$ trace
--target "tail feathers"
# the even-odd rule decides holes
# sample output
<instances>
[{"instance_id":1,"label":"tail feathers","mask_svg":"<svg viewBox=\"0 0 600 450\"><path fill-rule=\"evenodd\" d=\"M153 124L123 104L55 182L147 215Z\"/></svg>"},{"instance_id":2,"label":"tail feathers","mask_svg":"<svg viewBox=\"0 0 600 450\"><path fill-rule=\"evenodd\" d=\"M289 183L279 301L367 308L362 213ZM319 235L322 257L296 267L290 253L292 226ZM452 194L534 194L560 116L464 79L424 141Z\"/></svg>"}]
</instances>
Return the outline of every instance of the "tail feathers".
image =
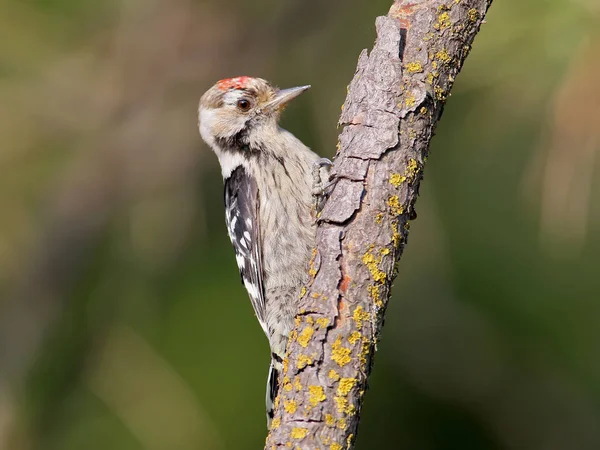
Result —
<instances>
[{"instance_id":1,"label":"tail feathers","mask_svg":"<svg viewBox=\"0 0 600 450\"><path fill-rule=\"evenodd\" d=\"M282 364L281 359L277 355L273 354L269 370L266 393L266 400L267 422L269 428L274 415L274 403L278 392L281 370L282 372Z\"/></svg>"}]
</instances>

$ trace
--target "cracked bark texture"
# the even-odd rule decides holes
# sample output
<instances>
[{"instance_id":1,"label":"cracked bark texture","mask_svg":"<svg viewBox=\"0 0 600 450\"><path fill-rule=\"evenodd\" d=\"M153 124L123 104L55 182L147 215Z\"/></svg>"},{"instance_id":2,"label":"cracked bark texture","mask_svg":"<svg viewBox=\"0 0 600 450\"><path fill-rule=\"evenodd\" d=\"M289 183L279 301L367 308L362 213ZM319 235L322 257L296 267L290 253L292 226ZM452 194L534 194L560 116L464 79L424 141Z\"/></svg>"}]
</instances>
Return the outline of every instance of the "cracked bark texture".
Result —
<instances>
[{"instance_id":1,"label":"cracked bark texture","mask_svg":"<svg viewBox=\"0 0 600 450\"><path fill-rule=\"evenodd\" d=\"M341 132L333 171L338 180L321 214L317 232L317 242L310 267L311 281L304 291L295 328L290 336L275 414L265 449L287 448L340 450L353 448L360 419L360 413L377 342L382 326L397 263L407 242L410 220L415 217L414 208L431 138L453 84L490 5L492 0L413 0L395 2L387 15L376 19L377 38L372 52L362 51L340 118Z\"/></svg>"}]
</instances>

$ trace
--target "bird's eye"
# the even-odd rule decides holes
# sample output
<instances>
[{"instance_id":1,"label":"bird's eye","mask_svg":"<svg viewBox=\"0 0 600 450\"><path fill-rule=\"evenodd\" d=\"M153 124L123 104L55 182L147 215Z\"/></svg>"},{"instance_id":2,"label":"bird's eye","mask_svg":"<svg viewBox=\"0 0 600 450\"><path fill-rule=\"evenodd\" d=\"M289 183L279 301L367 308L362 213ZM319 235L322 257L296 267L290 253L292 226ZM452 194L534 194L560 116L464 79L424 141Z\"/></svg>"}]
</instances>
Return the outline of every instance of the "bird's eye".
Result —
<instances>
[{"instance_id":1,"label":"bird's eye","mask_svg":"<svg viewBox=\"0 0 600 450\"><path fill-rule=\"evenodd\" d=\"M246 99L240 99L237 103L237 107L242 111L248 111L250 108L250 102Z\"/></svg>"}]
</instances>

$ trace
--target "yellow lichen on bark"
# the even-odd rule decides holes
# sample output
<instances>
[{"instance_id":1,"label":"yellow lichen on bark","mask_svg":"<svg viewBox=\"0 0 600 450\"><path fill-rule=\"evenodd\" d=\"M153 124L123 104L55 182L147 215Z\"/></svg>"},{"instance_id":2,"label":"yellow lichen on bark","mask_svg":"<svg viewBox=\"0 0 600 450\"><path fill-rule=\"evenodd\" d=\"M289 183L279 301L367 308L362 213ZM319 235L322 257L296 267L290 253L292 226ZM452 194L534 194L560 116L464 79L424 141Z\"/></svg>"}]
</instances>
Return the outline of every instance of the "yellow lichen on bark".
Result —
<instances>
[{"instance_id":1,"label":"yellow lichen on bark","mask_svg":"<svg viewBox=\"0 0 600 450\"><path fill-rule=\"evenodd\" d=\"M423 71L423 67L421 63L419 62L411 62L406 64L406 69L408 73L419 73Z\"/></svg>"},{"instance_id":2,"label":"yellow lichen on bark","mask_svg":"<svg viewBox=\"0 0 600 450\"><path fill-rule=\"evenodd\" d=\"M352 345L354 345L359 341L362 336L360 332L356 331L355 331L351 333L351 334L348 338L348 342Z\"/></svg>"},{"instance_id":3,"label":"yellow lichen on bark","mask_svg":"<svg viewBox=\"0 0 600 450\"><path fill-rule=\"evenodd\" d=\"M365 310L361 307L363 306L358 306L354 311L352 316L354 321L355 321L357 328L362 328L363 321L369 320L370 316L368 312L364 311Z\"/></svg>"},{"instance_id":4,"label":"yellow lichen on bark","mask_svg":"<svg viewBox=\"0 0 600 450\"><path fill-rule=\"evenodd\" d=\"M294 414L296 412L297 408L297 404L295 400L293 399L292 399L288 401L284 401L284 408L286 412L290 414Z\"/></svg>"},{"instance_id":5,"label":"yellow lichen on bark","mask_svg":"<svg viewBox=\"0 0 600 450\"><path fill-rule=\"evenodd\" d=\"M299 377L295 377L293 386L296 391L300 391L302 390L302 386L300 382Z\"/></svg>"},{"instance_id":6,"label":"yellow lichen on bark","mask_svg":"<svg viewBox=\"0 0 600 450\"><path fill-rule=\"evenodd\" d=\"M302 439L306 437L308 433L308 429L296 427L292 429L291 433L291 437L294 439Z\"/></svg>"},{"instance_id":7,"label":"yellow lichen on bark","mask_svg":"<svg viewBox=\"0 0 600 450\"><path fill-rule=\"evenodd\" d=\"M316 324L321 328L325 328L330 325L329 324L330 322L328 318L323 317L316 319Z\"/></svg>"},{"instance_id":8,"label":"yellow lichen on bark","mask_svg":"<svg viewBox=\"0 0 600 450\"><path fill-rule=\"evenodd\" d=\"M313 362L312 358L306 355L302 354L300 354L297 359L296 367L299 369L302 369L307 366L312 364Z\"/></svg>"},{"instance_id":9,"label":"yellow lichen on bark","mask_svg":"<svg viewBox=\"0 0 600 450\"><path fill-rule=\"evenodd\" d=\"M309 386L309 401L312 406L316 406L317 404L326 400L326 396L324 392L324 390L322 386Z\"/></svg>"},{"instance_id":10,"label":"yellow lichen on bark","mask_svg":"<svg viewBox=\"0 0 600 450\"><path fill-rule=\"evenodd\" d=\"M390 177L389 181L393 186L397 188L405 181L406 181L406 177L398 173L393 173Z\"/></svg>"},{"instance_id":11,"label":"yellow lichen on bark","mask_svg":"<svg viewBox=\"0 0 600 450\"><path fill-rule=\"evenodd\" d=\"M398 196L393 196L388 199L388 206L390 207L390 211L393 216L400 216L404 211L403 207L401 204Z\"/></svg>"},{"instance_id":12,"label":"yellow lichen on bark","mask_svg":"<svg viewBox=\"0 0 600 450\"><path fill-rule=\"evenodd\" d=\"M326 414L325 417L325 422L327 426L333 427L335 424L335 418L330 414Z\"/></svg>"},{"instance_id":13,"label":"yellow lichen on bark","mask_svg":"<svg viewBox=\"0 0 600 450\"><path fill-rule=\"evenodd\" d=\"M368 252L365 253L362 258L362 262L366 265L372 277L375 281L382 282L386 280L387 276L385 272L379 269L378 265L381 261L381 257L377 257L372 253L373 247L371 247Z\"/></svg>"},{"instance_id":14,"label":"yellow lichen on bark","mask_svg":"<svg viewBox=\"0 0 600 450\"><path fill-rule=\"evenodd\" d=\"M336 381L340 379L340 375L334 370L332 368L329 372L328 377L333 380Z\"/></svg>"},{"instance_id":15,"label":"yellow lichen on bark","mask_svg":"<svg viewBox=\"0 0 600 450\"><path fill-rule=\"evenodd\" d=\"M351 361L350 355L351 351L350 349L342 346L341 341L341 335L336 340L332 345L332 353L331 357L333 361L334 361L341 367L347 364Z\"/></svg>"},{"instance_id":16,"label":"yellow lichen on bark","mask_svg":"<svg viewBox=\"0 0 600 450\"><path fill-rule=\"evenodd\" d=\"M314 333L314 328L310 326L306 326L302 331L297 337L297 340L300 345L305 349L308 345L310 340Z\"/></svg>"},{"instance_id":17,"label":"yellow lichen on bark","mask_svg":"<svg viewBox=\"0 0 600 450\"><path fill-rule=\"evenodd\" d=\"M357 383L357 379L353 378L342 378L339 383L337 391L338 396L347 396L350 391L355 385Z\"/></svg>"}]
</instances>

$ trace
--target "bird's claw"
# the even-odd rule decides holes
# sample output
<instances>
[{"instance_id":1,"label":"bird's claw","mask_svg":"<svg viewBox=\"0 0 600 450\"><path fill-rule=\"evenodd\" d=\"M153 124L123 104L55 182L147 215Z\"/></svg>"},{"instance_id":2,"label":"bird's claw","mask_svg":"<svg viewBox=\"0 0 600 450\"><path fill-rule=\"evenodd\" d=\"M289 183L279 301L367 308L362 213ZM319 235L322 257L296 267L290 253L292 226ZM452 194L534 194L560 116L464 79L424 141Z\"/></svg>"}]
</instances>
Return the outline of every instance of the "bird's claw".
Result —
<instances>
[{"instance_id":1,"label":"bird's claw","mask_svg":"<svg viewBox=\"0 0 600 450\"><path fill-rule=\"evenodd\" d=\"M313 163L312 172L313 179L312 194L315 199L315 209L317 213L321 211L328 196L331 191L331 189L335 184L335 180L332 180L332 175L330 171L333 162L326 158L320 158Z\"/></svg>"}]
</instances>

